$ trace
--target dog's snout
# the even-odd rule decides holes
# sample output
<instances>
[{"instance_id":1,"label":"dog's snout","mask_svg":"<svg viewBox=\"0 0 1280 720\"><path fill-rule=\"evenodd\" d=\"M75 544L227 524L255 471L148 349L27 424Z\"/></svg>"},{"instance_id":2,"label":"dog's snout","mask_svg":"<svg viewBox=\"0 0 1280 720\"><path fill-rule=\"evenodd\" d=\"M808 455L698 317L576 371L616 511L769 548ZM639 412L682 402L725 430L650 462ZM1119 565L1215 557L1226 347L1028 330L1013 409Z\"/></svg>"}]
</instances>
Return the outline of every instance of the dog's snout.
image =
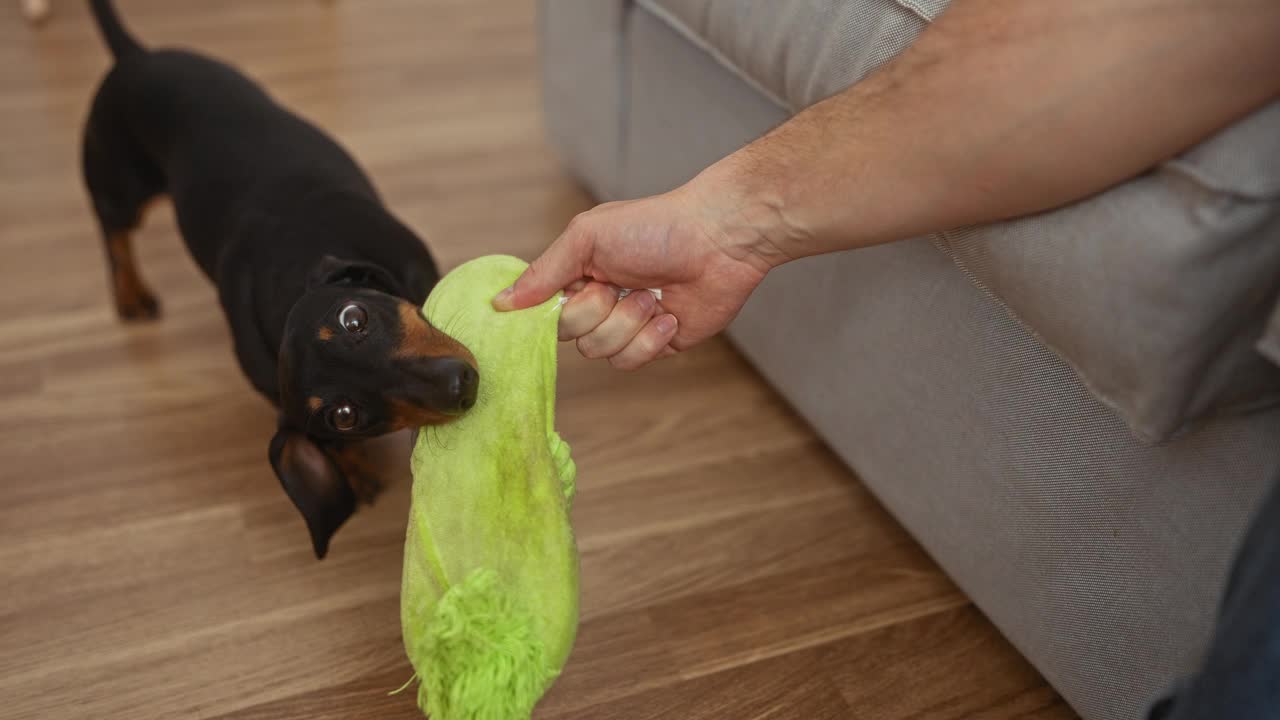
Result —
<instances>
[{"instance_id":1,"label":"dog's snout","mask_svg":"<svg viewBox=\"0 0 1280 720\"><path fill-rule=\"evenodd\" d=\"M479 373L469 364L464 361L455 361L456 367L451 368L448 384L450 397L456 399L456 407L461 411L470 410L476 404L479 382Z\"/></svg>"}]
</instances>

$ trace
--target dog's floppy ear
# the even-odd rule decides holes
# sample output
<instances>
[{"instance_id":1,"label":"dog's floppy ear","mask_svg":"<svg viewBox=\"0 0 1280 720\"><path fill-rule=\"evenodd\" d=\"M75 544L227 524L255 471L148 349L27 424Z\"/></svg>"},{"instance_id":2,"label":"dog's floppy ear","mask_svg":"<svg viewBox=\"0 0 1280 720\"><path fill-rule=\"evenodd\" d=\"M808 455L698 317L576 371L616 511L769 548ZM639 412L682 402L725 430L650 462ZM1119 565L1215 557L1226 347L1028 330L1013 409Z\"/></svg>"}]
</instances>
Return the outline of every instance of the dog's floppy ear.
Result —
<instances>
[{"instance_id":1,"label":"dog's floppy ear","mask_svg":"<svg viewBox=\"0 0 1280 720\"><path fill-rule=\"evenodd\" d=\"M331 539L339 528L356 510L356 497L339 466L318 446L303 433L281 427L272 439L269 451L270 461L286 493L304 517L317 559L324 559Z\"/></svg>"},{"instance_id":2,"label":"dog's floppy ear","mask_svg":"<svg viewBox=\"0 0 1280 720\"><path fill-rule=\"evenodd\" d=\"M307 289L323 285L348 285L369 288L398 296L402 290L393 276L383 268L373 263L343 259L326 254L312 270L308 276Z\"/></svg>"}]
</instances>

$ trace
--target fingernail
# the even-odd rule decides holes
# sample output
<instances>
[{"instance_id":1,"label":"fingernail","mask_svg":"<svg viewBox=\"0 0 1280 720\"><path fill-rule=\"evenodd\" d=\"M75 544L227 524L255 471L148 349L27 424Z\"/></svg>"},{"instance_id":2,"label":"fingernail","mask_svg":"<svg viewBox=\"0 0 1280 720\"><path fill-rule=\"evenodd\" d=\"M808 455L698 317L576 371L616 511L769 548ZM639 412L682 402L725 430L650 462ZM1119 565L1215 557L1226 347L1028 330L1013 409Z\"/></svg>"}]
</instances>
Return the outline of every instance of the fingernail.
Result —
<instances>
[{"instance_id":1,"label":"fingernail","mask_svg":"<svg viewBox=\"0 0 1280 720\"><path fill-rule=\"evenodd\" d=\"M637 294L637 302L640 306L645 312L651 311L656 303L656 300L652 294L646 291L639 291Z\"/></svg>"},{"instance_id":2,"label":"fingernail","mask_svg":"<svg viewBox=\"0 0 1280 720\"><path fill-rule=\"evenodd\" d=\"M492 301L492 305L499 310L509 310L511 305L510 301L514 293L513 287L508 287L496 295Z\"/></svg>"},{"instance_id":3,"label":"fingernail","mask_svg":"<svg viewBox=\"0 0 1280 720\"><path fill-rule=\"evenodd\" d=\"M671 314L665 314L657 319L656 324L656 329L661 333L665 334L673 332L676 328L678 323L676 317Z\"/></svg>"}]
</instances>

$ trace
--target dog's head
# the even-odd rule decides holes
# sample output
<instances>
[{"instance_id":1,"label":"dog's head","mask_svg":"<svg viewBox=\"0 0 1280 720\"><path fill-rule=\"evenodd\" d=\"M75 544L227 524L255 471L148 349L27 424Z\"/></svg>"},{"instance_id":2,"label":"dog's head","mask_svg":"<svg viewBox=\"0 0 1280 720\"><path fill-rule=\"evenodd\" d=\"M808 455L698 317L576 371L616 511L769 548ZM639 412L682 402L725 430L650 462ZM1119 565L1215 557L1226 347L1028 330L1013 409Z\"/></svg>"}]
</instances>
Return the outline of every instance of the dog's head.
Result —
<instances>
[{"instance_id":1,"label":"dog's head","mask_svg":"<svg viewBox=\"0 0 1280 720\"><path fill-rule=\"evenodd\" d=\"M323 558L332 535L356 508L352 462L344 462L344 449L353 440L368 438L406 428L445 423L474 406L479 379L473 356L466 348L428 323L417 306L405 300L391 275L379 266L326 257L311 275L307 290L289 312L278 360L282 422L270 447L270 459L285 490L306 519L316 554Z\"/></svg>"}]
</instances>

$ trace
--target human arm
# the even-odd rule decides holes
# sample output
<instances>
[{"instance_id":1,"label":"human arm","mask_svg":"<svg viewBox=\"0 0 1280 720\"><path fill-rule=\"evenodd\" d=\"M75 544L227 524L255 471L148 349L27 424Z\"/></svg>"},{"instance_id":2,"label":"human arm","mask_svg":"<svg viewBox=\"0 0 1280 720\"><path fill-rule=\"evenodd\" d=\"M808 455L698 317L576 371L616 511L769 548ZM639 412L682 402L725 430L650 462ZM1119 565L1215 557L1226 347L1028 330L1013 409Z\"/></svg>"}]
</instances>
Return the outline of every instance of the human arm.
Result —
<instances>
[{"instance_id":1,"label":"human arm","mask_svg":"<svg viewBox=\"0 0 1280 720\"><path fill-rule=\"evenodd\" d=\"M1280 3L1273 0L1079 0L1068 3L1036 3L1019 0L957 0L904 53L856 85L806 110L669 193L630 202L605 204L579 216L497 305L505 308L526 307L575 282L583 287L565 309L561 336L577 339L584 353L629 368L692 345L725 328L769 269L789 260L1039 212L1100 192L1178 153L1280 94ZM652 304L634 294L619 303L609 286L661 288L664 299Z\"/></svg>"}]
</instances>

